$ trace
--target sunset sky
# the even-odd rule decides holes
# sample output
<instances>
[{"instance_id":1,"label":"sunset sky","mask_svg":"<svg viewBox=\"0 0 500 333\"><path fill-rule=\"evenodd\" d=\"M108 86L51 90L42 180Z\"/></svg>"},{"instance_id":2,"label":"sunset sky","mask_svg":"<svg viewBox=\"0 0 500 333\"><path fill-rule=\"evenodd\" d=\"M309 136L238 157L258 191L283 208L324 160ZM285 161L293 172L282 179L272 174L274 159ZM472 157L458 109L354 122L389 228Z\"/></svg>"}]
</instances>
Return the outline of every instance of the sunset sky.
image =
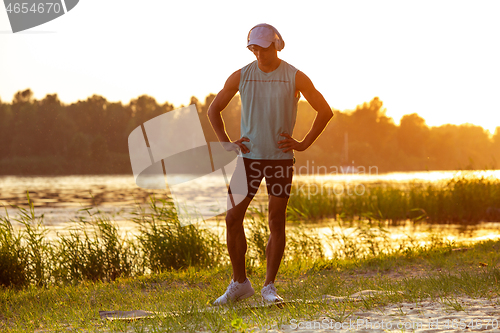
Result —
<instances>
[{"instance_id":1,"label":"sunset sky","mask_svg":"<svg viewBox=\"0 0 500 333\"><path fill-rule=\"evenodd\" d=\"M308 75L333 108L341 110L351 109L378 96L384 103L388 115L398 123L402 115L417 112L430 125L470 123L480 125L492 132L500 125L500 19L500 1L255 1L247 2L225 1L112 1L82 0L74 9L56 20L20 33L12 34L5 9L0 7L0 99L10 103L15 92L31 88L39 100L49 93L57 93L63 102L70 103L97 93L112 101L128 102L142 94L153 96L160 103L167 101L175 105L188 104L191 96L203 99L210 93L218 92L230 74L255 59L253 54L245 48L248 31L254 25L265 22L274 25L283 36L286 46L279 56Z\"/></svg>"}]
</instances>

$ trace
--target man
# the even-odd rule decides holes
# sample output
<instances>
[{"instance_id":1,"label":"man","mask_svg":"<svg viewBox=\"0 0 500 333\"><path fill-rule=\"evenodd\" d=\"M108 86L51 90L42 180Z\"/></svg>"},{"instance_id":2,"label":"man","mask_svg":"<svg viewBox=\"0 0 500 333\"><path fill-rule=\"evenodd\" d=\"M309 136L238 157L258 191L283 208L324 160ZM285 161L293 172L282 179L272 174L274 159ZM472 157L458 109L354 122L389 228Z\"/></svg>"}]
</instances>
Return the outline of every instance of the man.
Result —
<instances>
[{"instance_id":1,"label":"man","mask_svg":"<svg viewBox=\"0 0 500 333\"><path fill-rule=\"evenodd\" d=\"M235 176L231 180L228 198L228 208L226 218L228 250L233 270L233 278L225 293L214 302L215 306L248 298L254 294L254 290L246 275L245 266L245 257L247 246L243 225L245 213L265 175L269 201L269 220L270 236L266 249L266 279L261 294L265 302L277 302L283 300L277 293L274 283L285 248L285 228L286 212L293 174L294 150L303 151L311 146L324 129L333 115L330 107L307 76L279 58L277 52L283 50L284 42L278 31L269 24L259 24L250 30L247 40L247 47L254 53L256 60L231 75L210 106L208 112L209 119L220 142L231 142L239 147L243 159L239 158L236 168L245 168L248 191L243 199L237 201L234 207L230 205L229 201L234 202L231 191ZM301 142L292 137L300 92L318 113L311 129ZM241 117L241 138L232 142L226 132L221 113L239 90L242 104Z\"/></svg>"}]
</instances>

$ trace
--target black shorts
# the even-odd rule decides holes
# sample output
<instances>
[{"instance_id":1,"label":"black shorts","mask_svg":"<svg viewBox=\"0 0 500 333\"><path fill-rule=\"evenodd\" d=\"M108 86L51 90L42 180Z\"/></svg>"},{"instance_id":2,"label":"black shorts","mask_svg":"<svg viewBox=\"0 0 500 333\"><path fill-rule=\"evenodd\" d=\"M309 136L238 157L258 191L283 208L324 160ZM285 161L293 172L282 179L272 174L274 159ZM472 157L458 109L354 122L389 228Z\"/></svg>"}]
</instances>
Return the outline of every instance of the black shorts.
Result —
<instances>
[{"instance_id":1,"label":"black shorts","mask_svg":"<svg viewBox=\"0 0 500 333\"><path fill-rule=\"evenodd\" d=\"M231 194L231 188L235 189L235 186L231 186L235 182L234 178L236 174L242 174L237 172L237 169L244 167L246 176L246 182L248 190L246 197L253 198L259 189L262 179L266 178L266 186L268 195L285 198L289 198L291 189L294 169L293 167L294 163L294 159L280 160L265 160L249 159L243 157L238 159L229 190L229 194Z\"/></svg>"}]
</instances>

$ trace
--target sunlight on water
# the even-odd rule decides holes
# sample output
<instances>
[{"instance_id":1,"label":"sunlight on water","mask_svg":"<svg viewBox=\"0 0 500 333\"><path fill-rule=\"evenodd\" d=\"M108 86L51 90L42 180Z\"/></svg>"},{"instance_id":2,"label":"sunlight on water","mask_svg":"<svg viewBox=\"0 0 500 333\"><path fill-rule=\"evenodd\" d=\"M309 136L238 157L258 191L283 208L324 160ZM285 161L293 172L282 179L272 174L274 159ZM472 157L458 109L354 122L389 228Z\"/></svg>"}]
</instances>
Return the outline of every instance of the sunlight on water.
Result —
<instances>
[{"instance_id":1,"label":"sunlight on water","mask_svg":"<svg viewBox=\"0 0 500 333\"><path fill-rule=\"evenodd\" d=\"M6 189L20 189L34 191L41 188L46 188L50 186L57 188L91 189L91 188L101 186L118 189L130 187L136 187L133 176L131 175L72 175L70 176L0 176L0 187L2 191Z\"/></svg>"},{"instance_id":2,"label":"sunlight on water","mask_svg":"<svg viewBox=\"0 0 500 333\"><path fill-rule=\"evenodd\" d=\"M457 177L461 177L488 178L492 177L496 178L500 178L500 170L485 170L483 171L432 171L410 172L394 172L381 174L357 173L338 173L323 175L298 175L294 176L296 180L304 182L344 182L371 183L375 182L408 183L413 181L420 182L436 182L445 181Z\"/></svg>"},{"instance_id":3,"label":"sunlight on water","mask_svg":"<svg viewBox=\"0 0 500 333\"><path fill-rule=\"evenodd\" d=\"M459 225L446 225L414 224L409 222L404 225L396 226L384 226L385 234L377 228L370 229L374 236L373 241L378 242L384 247L395 249L401 245L413 243L422 246L430 245L433 239L442 241L448 244L460 243L465 245L481 241L500 239L500 223L490 222L467 226ZM363 242L363 235L359 233L361 224L355 224L352 226L345 226L339 227L335 221L329 221L330 226L311 226L311 232L316 233L321 240L327 257L331 258L334 251L338 251L340 244L333 235L344 235L355 241ZM384 236L388 238L384 243Z\"/></svg>"},{"instance_id":4,"label":"sunlight on water","mask_svg":"<svg viewBox=\"0 0 500 333\"><path fill-rule=\"evenodd\" d=\"M406 183L414 181L419 182L435 182L446 181L455 177L461 177L488 178L492 177L496 178L500 178L500 170L486 170L482 171L439 171L417 172L396 172L381 174L365 172L367 173L358 173L354 172L348 173L336 173L316 175L303 175L299 174L294 176L296 180L306 182L323 182L327 181L336 182L364 182L368 183L377 182L387 182Z\"/></svg>"}]
</instances>

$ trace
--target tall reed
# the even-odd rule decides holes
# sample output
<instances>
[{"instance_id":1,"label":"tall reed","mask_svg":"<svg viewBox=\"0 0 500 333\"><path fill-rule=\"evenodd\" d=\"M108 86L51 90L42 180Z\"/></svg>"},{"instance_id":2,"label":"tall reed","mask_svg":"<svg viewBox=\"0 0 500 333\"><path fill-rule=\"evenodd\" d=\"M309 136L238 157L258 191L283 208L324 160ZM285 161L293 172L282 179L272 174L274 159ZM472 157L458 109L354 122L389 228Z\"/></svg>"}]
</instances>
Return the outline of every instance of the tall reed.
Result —
<instances>
[{"instance_id":1,"label":"tall reed","mask_svg":"<svg viewBox=\"0 0 500 333\"><path fill-rule=\"evenodd\" d=\"M210 267L217 266L222 260L224 248L217 236L208 230L199 228L194 225L183 226L178 219L173 203L162 199L156 199L152 196L149 208L150 212L143 210L132 219L139 227L139 234L137 237L142 255L144 256L144 261L143 265L149 270L153 272L159 272L165 270L180 269L192 266L199 267Z\"/></svg>"},{"instance_id":2,"label":"tall reed","mask_svg":"<svg viewBox=\"0 0 500 333\"><path fill-rule=\"evenodd\" d=\"M0 286L13 287L23 287L30 284L43 285L78 282L84 280L99 281L111 281L120 277L137 276L147 273L192 267L213 267L226 263L225 247L213 233L193 225L181 226L172 203L162 200L151 199L150 211L139 210L133 220L139 225L139 232L136 238L128 236L121 236L116 225L99 211L92 208L85 208L89 216L73 222L75 226L66 234L58 234L57 239L49 241L47 237L47 229L43 223L43 216L36 216L33 205L28 196L29 209L18 207L19 217L12 219L7 213L5 217L0 217ZM15 228L12 222L18 222L22 228Z\"/></svg>"},{"instance_id":3,"label":"tall reed","mask_svg":"<svg viewBox=\"0 0 500 333\"><path fill-rule=\"evenodd\" d=\"M261 206L261 210L251 207L248 209L252 213L246 226L247 232L248 253L249 263L250 266L255 266L266 261L266 249L270 233L266 212Z\"/></svg>"},{"instance_id":4,"label":"tall reed","mask_svg":"<svg viewBox=\"0 0 500 333\"><path fill-rule=\"evenodd\" d=\"M0 218L0 255L2 260L0 262L0 284L16 286L23 286L30 283L38 285L45 285L50 277L51 265L51 259L53 251L53 245L45 239L47 230L43 225L43 216L36 217L34 207L27 192L28 209L21 207L15 206L19 212L19 216L12 220L8 214L4 217ZM12 225L12 221L20 223L23 226L23 230L15 231Z\"/></svg>"},{"instance_id":5,"label":"tall reed","mask_svg":"<svg viewBox=\"0 0 500 333\"><path fill-rule=\"evenodd\" d=\"M53 277L58 281L67 282L83 280L102 281L112 281L119 277L125 277L137 274L143 270L137 263L139 255L136 245L132 240L119 235L117 226L111 222L109 218L101 215L100 211L93 212L88 208L83 210L87 212L90 219L82 218L77 222L77 226L67 235L60 235L55 252Z\"/></svg>"},{"instance_id":6,"label":"tall reed","mask_svg":"<svg viewBox=\"0 0 500 333\"><path fill-rule=\"evenodd\" d=\"M29 261L27 255L28 250L22 243L22 233L14 231L8 213L5 217L0 217L0 286L8 286L21 287L29 284L28 265Z\"/></svg>"},{"instance_id":7,"label":"tall reed","mask_svg":"<svg viewBox=\"0 0 500 333\"><path fill-rule=\"evenodd\" d=\"M318 186L318 184L313 184L296 183L292 187L287 210L287 218L294 221L301 220L313 220L315 221L338 215L339 201L338 203L339 197L334 194L329 188L325 190L322 186Z\"/></svg>"},{"instance_id":8,"label":"tall reed","mask_svg":"<svg viewBox=\"0 0 500 333\"><path fill-rule=\"evenodd\" d=\"M389 238L388 232L381 220L373 220L375 219L366 217L354 225L351 221L350 228L338 218L336 225L332 225L331 245L335 256L340 258L355 259L365 258L395 251Z\"/></svg>"},{"instance_id":9,"label":"tall reed","mask_svg":"<svg viewBox=\"0 0 500 333\"><path fill-rule=\"evenodd\" d=\"M305 261L324 258L324 250L318 234L313 232L302 223L297 223L286 228L286 245L285 254L283 258L284 261ZM254 266L259 265L264 263L266 259L266 249L270 234L268 223L267 212L262 209L258 210L254 208L250 208L251 213L250 218L246 225L247 235L249 266Z\"/></svg>"},{"instance_id":10,"label":"tall reed","mask_svg":"<svg viewBox=\"0 0 500 333\"><path fill-rule=\"evenodd\" d=\"M458 176L444 183L420 183L414 182L403 185L390 183L374 184L362 184L362 190L337 193L330 187L320 186L318 191L318 184L296 184L292 193L289 203L288 212L289 220L317 221L328 217L333 218L344 216L348 219L361 219L365 216L397 222L408 220L426 220L433 223L477 223L483 221L500 221L500 180L491 178L477 178L462 176Z\"/></svg>"},{"instance_id":11,"label":"tall reed","mask_svg":"<svg viewBox=\"0 0 500 333\"><path fill-rule=\"evenodd\" d=\"M312 231L303 224L302 223L293 226L293 228L288 228L286 236L286 247L284 261L295 261L295 262L316 260L325 258L324 249L319 236L316 232Z\"/></svg>"}]
</instances>

